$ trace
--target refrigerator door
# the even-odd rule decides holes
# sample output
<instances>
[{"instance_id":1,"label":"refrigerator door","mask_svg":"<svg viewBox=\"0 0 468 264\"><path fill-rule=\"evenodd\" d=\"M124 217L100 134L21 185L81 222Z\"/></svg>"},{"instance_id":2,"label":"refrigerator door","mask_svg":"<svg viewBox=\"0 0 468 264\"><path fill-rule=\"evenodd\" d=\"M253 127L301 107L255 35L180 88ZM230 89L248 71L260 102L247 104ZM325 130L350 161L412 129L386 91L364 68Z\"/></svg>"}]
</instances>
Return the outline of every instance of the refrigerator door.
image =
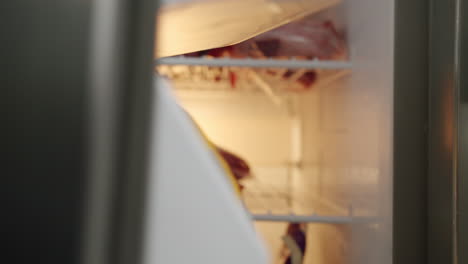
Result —
<instances>
[{"instance_id":1,"label":"refrigerator door","mask_svg":"<svg viewBox=\"0 0 468 264\"><path fill-rule=\"evenodd\" d=\"M395 38L394 79L394 99L393 122L394 126L393 181L393 243L392 247L393 255L393 263L404 264L416 263L421 264L427 264L427 205L427 141L428 107L428 27L429 3L424 0L411 1L397 0L395 6Z\"/></svg>"},{"instance_id":2,"label":"refrigerator door","mask_svg":"<svg viewBox=\"0 0 468 264\"><path fill-rule=\"evenodd\" d=\"M151 166L148 187L145 254L144 264L170 263L175 264L193 263L258 264L268 264L266 252L254 228L250 217L235 194L234 189L214 152L208 146L195 125L187 114L176 102L167 83L158 78L155 83L156 92L155 97L156 106L152 124L155 133L152 137L150 160Z\"/></svg>"},{"instance_id":3,"label":"refrigerator door","mask_svg":"<svg viewBox=\"0 0 468 264\"><path fill-rule=\"evenodd\" d=\"M142 187L145 177L145 152L152 77L152 55L155 13L155 0L122 0L118 1L96 0L46 0L42 1L5 1L1 3L3 41L0 56L2 60L1 96L2 134L0 138L6 161L2 170L2 229L3 262L11 259L15 263L82 263L93 264L139 263Z\"/></svg>"},{"instance_id":4,"label":"refrigerator door","mask_svg":"<svg viewBox=\"0 0 468 264\"><path fill-rule=\"evenodd\" d=\"M142 259L143 230L147 176L151 112L153 101L153 89L152 84L153 74L152 49L154 41L154 24L157 0L121 0L117 1L95 0L90 11L90 40L89 59L89 88L86 99L89 127L88 178L84 211L84 235L82 240L81 257L82 264L141 263Z\"/></svg>"},{"instance_id":5,"label":"refrigerator door","mask_svg":"<svg viewBox=\"0 0 468 264\"><path fill-rule=\"evenodd\" d=\"M78 264L79 254L81 208L85 183L86 138L83 132L86 128L85 118L86 66L88 60L89 20L90 1L65 0L61 1L46 0L41 2L29 1L8 1L0 3L2 22L0 26L3 37L0 52L2 73L0 77L2 129L0 140L2 148L2 189L1 193L2 209L1 231L2 237L2 262L29 263L37 262Z\"/></svg>"},{"instance_id":6,"label":"refrigerator door","mask_svg":"<svg viewBox=\"0 0 468 264\"><path fill-rule=\"evenodd\" d=\"M457 215L457 191L459 184L460 171L457 171L457 167L462 165L459 154L462 136L459 132L460 110L459 98L460 80L460 32L461 1L455 0L447 1L431 1L430 19L429 80L429 143L428 200L428 263L432 264L453 263L465 263L457 261L457 230L459 226Z\"/></svg>"}]
</instances>

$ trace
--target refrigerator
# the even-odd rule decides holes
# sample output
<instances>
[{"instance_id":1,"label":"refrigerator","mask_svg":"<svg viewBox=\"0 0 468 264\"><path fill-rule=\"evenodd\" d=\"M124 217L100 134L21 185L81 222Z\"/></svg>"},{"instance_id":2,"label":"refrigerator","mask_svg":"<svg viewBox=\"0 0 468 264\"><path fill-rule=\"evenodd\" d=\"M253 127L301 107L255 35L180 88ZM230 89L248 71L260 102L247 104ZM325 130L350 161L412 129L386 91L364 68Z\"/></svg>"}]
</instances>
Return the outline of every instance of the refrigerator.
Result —
<instances>
[{"instance_id":1,"label":"refrigerator","mask_svg":"<svg viewBox=\"0 0 468 264\"><path fill-rule=\"evenodd\" d=\"M40 3L4 3L6 42L1 56L6 61L3 102L6 132L2 139L7 153L5 193L6 203L3 230L7 255L18 262L79 263L272 263L278 260L288 223L300 223L308 241L302 263L464 263L466 193L465 138L464 81L465 7L462 1L414 1L354 0L332 1L279 0L273 1L169 1L47 0ZM317 13L332 15L337 26L344 34L346 57L337 59L272 59L186 56L193 52L238 44ZM245 158L251 167L253 177L246 179L240 196L233 190L219 162L202 135ZM288 91L265 77L268 69L317 74L317 80L308 91ZM237 74L234 86L228 70L220 84L193 76L208 69L230 69ZM214 10L210 14L179 19L177 29L164 28L164 18L170 21L179 11ZM188 37L186 41L168 41L175 35ZM174 78L174 71L193 73Z\"/></svg>"}]
</instances>

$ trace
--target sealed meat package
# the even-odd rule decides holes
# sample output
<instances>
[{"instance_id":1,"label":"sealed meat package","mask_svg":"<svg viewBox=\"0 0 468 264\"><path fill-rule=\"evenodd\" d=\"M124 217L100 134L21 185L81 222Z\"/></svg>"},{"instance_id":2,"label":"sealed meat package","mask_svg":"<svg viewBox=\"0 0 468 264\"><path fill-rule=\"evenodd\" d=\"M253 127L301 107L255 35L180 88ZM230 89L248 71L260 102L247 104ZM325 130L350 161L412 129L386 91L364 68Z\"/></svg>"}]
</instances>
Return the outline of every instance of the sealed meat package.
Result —
<instances>
[{"instance_id":1,"label":"sealed meat package","mask_svg":"<svg viewBox=\"0 0 468 264\"><path fill-rule=\"evenodd\" d=\"M330 19L326 17L316 16L311 16L285 25L264 33L235 45L186 54L189 56L202 56L242 58L249 57L255 58L276 57L284 58L293 57L307 59L319 58L329 60L344 56L345 51L344 34L339 32L336 28L335 23Z\"/></svg>"},{"instance_id":2,"label":"sealed meat package","mask_svg":"<svg viewBox=\"0 0 468 264\"><path fill-rule=\"evenodd\" d=\"M345 58L346 52L344 34L339 32L334 23L330 18L322 16L311 16L282 26L235 45L188 54L188 56L207 56L211 57L254 58L258 59L267 58L285 59L289 58L304 59L337 60ZM299 85L288 89L292 91L308 90L317 81L317 75L316 71L312 70L303 71L298 77L295 73L299 70L289 70L281 73L281 78L287 81L291 76L295 76L295 82ZM265 73L274 76L278 75L278 71L274 70L270 70Z\"/></svg>"},{"instance_id":3,"label":"sealed meat package","mask_svg":"<svg viewBox=\"0 0 468 264\"><path fill-rule=\"evenodd\" d=\"M345 48L343 36L337 30L333 22L328 19L310 17L298 21L287 24L278 28L259 35L253 38L233 46L233 55L236 57L294 57L311 59L316 58L324 60L334 59L343 55Z\"/></svg>"},{"instance_id":4,"label":"sealed meat package","mask_svg":"<svg viewBox=\"0 0 468 264\"><path fill-rule=\"evenodd\" d=\"M347 55L344 30L339 25L334 15L330 13L323 12L287 24L234 45L185 54L188 57L234 58L241 59L245 58L262 59L270 58L275 59L284 59L311 60L315 59L324 60L345 60ZM274 68L263 69L253 68L219 67L202 66L204 75L197 78L230 85L233 90L246 83L252 86L260 86L259 82L270 86L272 90L278 89L291 92L302 92L311 89L317 81L321 80L323 76L331 73L313 69L296 69Z\"/></svg>"}]
</instances>

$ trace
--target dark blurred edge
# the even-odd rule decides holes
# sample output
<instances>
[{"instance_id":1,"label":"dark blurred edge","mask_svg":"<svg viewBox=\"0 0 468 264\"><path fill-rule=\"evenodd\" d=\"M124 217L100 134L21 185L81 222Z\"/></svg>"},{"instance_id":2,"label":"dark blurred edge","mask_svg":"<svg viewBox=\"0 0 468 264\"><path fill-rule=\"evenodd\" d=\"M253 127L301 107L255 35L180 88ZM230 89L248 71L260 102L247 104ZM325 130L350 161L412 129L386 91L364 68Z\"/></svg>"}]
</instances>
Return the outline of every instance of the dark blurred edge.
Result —
<instances>
[{"instance_id":1,"label":"dark blurred edge","mask_svg":"<svg viewBox=\"0 0 468 264\"><path fill-rule=\"evenodd\" d=\"M393 264L427 264L427 249L426 245L427 233L427 201L426 197L427 175L427 139L428 105L428 24L429 2L424 0L395 0L395 41L394 82L394 147L393 210Z\"/></svg>"},{"instance_id":2,"label":"dark blurred edge","mask_svg":"<svg viewBox=\"0 0 468 264\"><path fill-rule=\"evenodd\" d=\"M67 263L91 262L97 259L83 258L84 248L88 243L87 228L83 228L83 220L93 218L84 210L89 208L85 204L93 205L95 201L87 199L92 192L87 186L94 186L88 181L91 149L88 144L94 134L89 134L92 119L96 114L89 111L91 102L89 86L89 69L91 12L95 1L85 0L17 0L2 1L0 10L2 38L0 53L2 72L0 76L2 127L0 139L4 157L1 190L3 209L1 219L2 263ZM141 224L143 220L145 169L151 96L151 91L155 1L137 0L119 1L125 7L122 35L121 64L115 68L120 70L114 73L120 84L112 89L118 90L119 98L114 98L118 107L116 145L110 159L115 172L109 175L93 175L92 180L96 177L112 178L114 192L110 199L110 217L104 221L112 236L100 241L106 263L138 263L141 255Z\"/></svg>"},{"instance_id":3,"label":"dark blurred edge","mask_svg":"<svg viewBox=\"0 0 468 264\"><path fill-rule=\"evenodd\" d=\"M77 263L80 240L81 209L85 183L87 143L85 132L86 126L86 100L87 64L90 2L73 0L55 1L20 1L2 1L0 10L2 21L0 25L2 36L0 54L1 62L1 96L2 132L0 137L3 155L6 159L3 163L1 200L3 204L1 222L2 262L19 263Z\"/></svg>"},{"instance_id":4,"label":"dark blurred edge","mask_svg":"<svg viewBox=\"0 0 468 264\"><path fill-rule=\"evenodd\" d=\"M428 175L428 211L427 215L428 223L427 229L428 235L427 243L428 247L428 264L447 264L456 263L456 224L455 210L456 170L456 155L458 142L457 127L457 103L456 105L459 66L457 62L458 58L457 43L458 34L457 23L457 7L459 0L449 0L443 1L431 0L430 4L429 27L429 100Z\"/></svg>"},{"instance_id":5,"label":"dark blurred edge","mask_svg":"<svg viewBox=\"0 0 468 264\"><path fill-rule=\"evenodd\" d=\"M459 32L460 36L459 41L459 61L460 65L458 90L459 96L458 101L459 105L458 112L458 132L459 138L458 142L459 146L457 156L458 163L457 166L457 191L458 195L457 200L457 219L458 225L457 230L458 234L457 239L457 243L458 263L468 263L468 232L468 3L465 1L460 1L460 19Z\"/></svg>"}]
</instances>

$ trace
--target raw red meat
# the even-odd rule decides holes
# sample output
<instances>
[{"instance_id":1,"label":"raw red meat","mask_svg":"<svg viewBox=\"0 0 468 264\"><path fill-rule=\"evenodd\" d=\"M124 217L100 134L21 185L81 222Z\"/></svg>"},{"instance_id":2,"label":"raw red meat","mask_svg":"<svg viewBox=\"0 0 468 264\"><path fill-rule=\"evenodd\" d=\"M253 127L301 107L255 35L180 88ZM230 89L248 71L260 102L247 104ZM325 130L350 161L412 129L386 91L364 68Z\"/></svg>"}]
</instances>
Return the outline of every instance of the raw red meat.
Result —
<instances>
[{"instance_id":1,"label":"raw red meat","mask_svg":"<svg viewBox=\"0 0 468 264\"><path fill-rule=\"evenodd\" d=\"M237 87L236 86L237 80L237 76L234 72L230 71L229 72L229 78L232 89L233 88Z\"/></svg>"},{"instance_id":2,"label":"raw red meat","mask_svg":"<svg viewBox=\"0 0 468 264\"><path fill-rule=\"evenodd\" d=\"M328 20L321 20L311 17L287 24L278 28L259 35L255 37L234 46L234 53L238 56L258 57L258 49L264 56L271 57L281 56L292 57L303 57L308 58L331 59L336 55L342 53L344 49L343 37L337 31L332 21Z\"/></svg>"},{"instance_id":3,"label":"raw red meat","mask_svg":"<svg viewBox=\"0 0 468 264\"><path fill-rule=\"evenodd\" d=\"M331 59L337 55L341 55L344 51L345 47L343 37L337 30L331 20L312 17L308 17L298 21L290 23L259 35L255 37L235 45L213 49L192 53L186 55L193 56L199 56L226 57L226 56L238 58L249 57L257 58L264 57L297 57L307 59L317 58L322 59Z\"/></svg>"},{"instance_id":4,"label":"raw red meat","mask_svg":"<svg viewBox=\"0 0 468 264\"><path fill-rule=\"evenodd\" d=\"M239 180L248 177L250 173L250 168L246 161L243 160L243 159L236 155L224 149L217 146L217 148L216 146L218 152L223 158L229 166L235 178Z\"/></svg>"},{"instance_id":5,"label":"raw red meat","mask_svg":"<svg viewBox=\"0 0 468 264\"><path fill-rule=\"evenodd\" d=\"M233 58L264 58L269 57L279 59L294 57L298 59L316 59L329 60L342 58L345 53L345 46L343 34L340 34L331 20L318 17L311 16L295 22L290 23L235 45L224 47L188 54L188 56L232 57ZM300 91L310 89L317 79L317 73L313 70L307 70L295 81L300 84ZM237 77L234 73L230 72L229 77L231 87L235 88ZM289 70L281 76L284 79L289 79L297 70ZM276 75L278 71L270 70L266 74ZM297 87L289 89L293 91L298 91Z\"/></svg>"}]
</instances>

